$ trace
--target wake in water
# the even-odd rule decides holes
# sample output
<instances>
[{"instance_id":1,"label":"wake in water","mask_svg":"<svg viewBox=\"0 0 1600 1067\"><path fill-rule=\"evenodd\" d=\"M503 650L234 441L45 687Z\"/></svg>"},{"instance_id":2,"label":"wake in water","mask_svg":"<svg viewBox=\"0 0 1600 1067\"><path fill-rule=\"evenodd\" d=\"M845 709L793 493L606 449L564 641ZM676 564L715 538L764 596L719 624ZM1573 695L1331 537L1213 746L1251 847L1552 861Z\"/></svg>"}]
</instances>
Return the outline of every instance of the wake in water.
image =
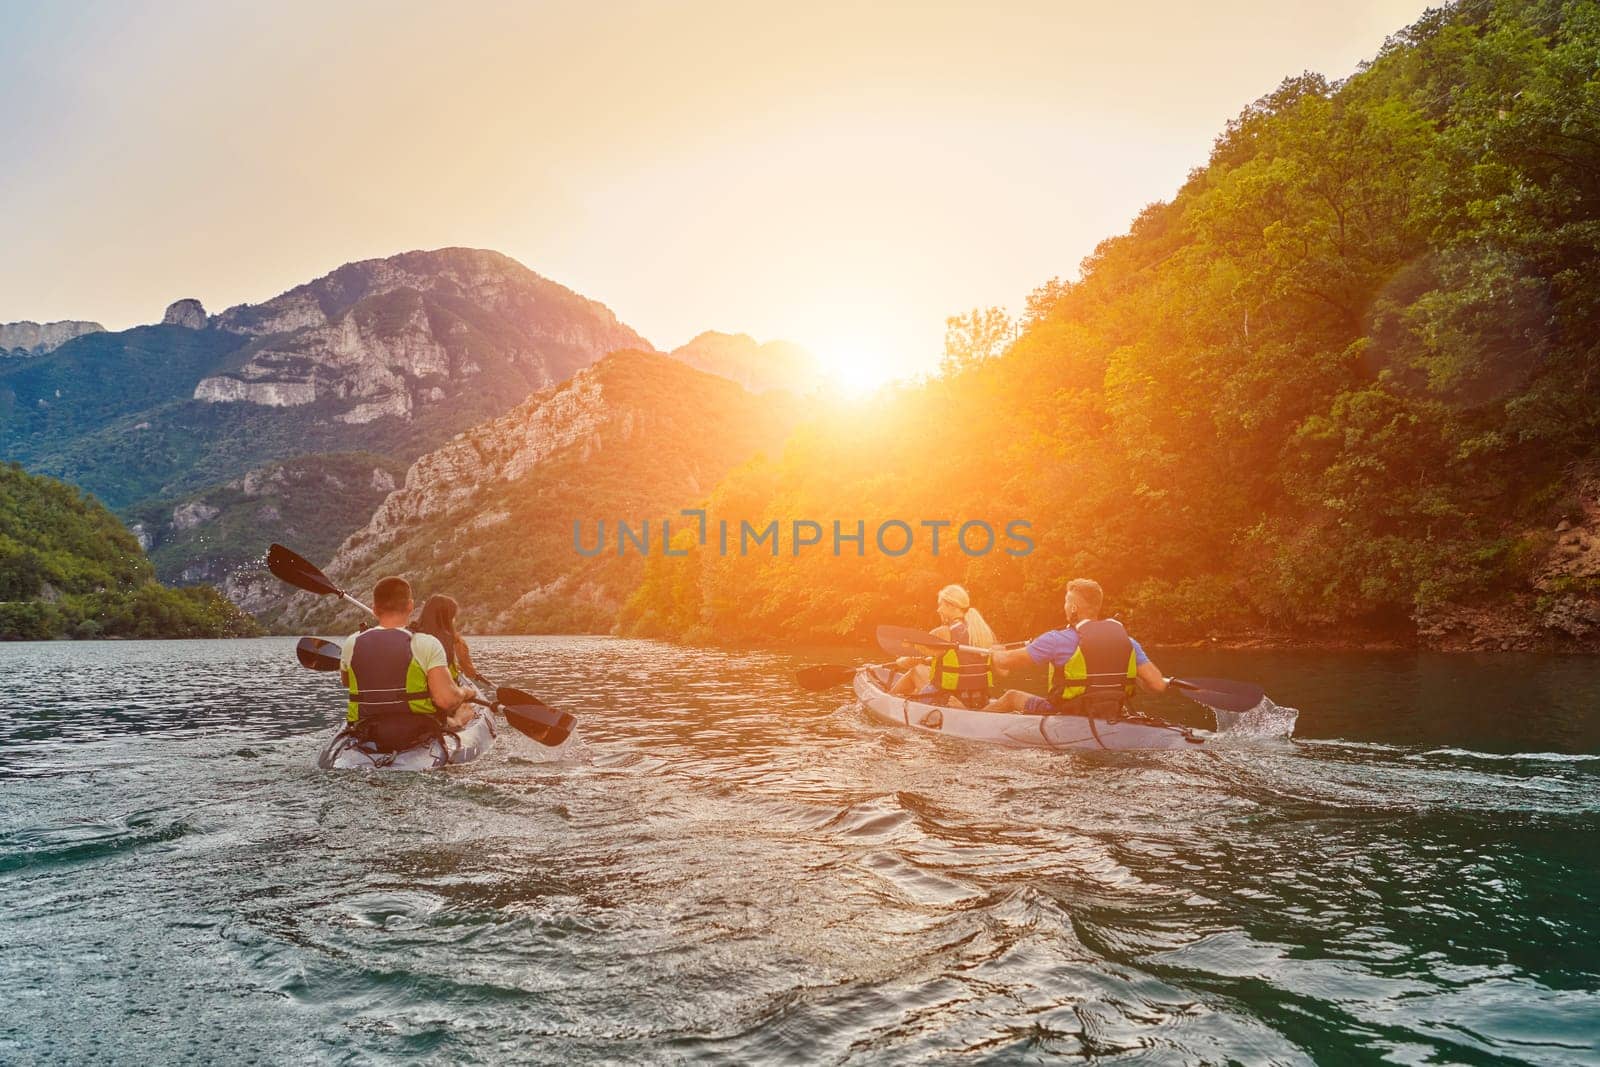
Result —
<instances>
[{"instance_id":1,"label":"wake in water","mask_svg":"<svg viewBox=\"0 0 1600 1067\"><path fill-rule=\"evenodd\" d=\"M1221 709L1212 708L1216 721L1218 734L1225 735L1231 739L1286 739L1292 736L1298 714L1298 709L1278 706L1269 697L1263 696L1261 702L1255 707L1243 712L1233 712Z\"/></svg>"}]
</instances>

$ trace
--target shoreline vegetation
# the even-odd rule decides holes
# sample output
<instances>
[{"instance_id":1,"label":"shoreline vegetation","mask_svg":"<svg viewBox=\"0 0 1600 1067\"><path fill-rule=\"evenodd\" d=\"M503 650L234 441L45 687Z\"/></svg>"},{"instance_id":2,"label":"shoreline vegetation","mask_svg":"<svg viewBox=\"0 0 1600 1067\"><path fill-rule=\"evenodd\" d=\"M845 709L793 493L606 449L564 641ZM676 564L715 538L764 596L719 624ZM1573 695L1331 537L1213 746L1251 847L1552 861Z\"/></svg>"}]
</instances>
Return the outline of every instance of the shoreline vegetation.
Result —
<instances>
[{"instance_id":1,"label":"shoreline vegetation","mask_svg":"<svg viewBox=\"0 0 1600 1067\"><path fill-rule=\"evenodd\" d=\"M105 507L75 487L24 471L18 464L0 464L0 639L250 637L264 632L261 626L208 585L178 589L161 585L136 539Z\"/></svg>"},{"instance_id":2,"label":"shoreline vegetation","mask_svg":"<svg viewBox=\"0 0 1600 1067\"><path fill-rule=\"evenodd\" d=\"M490 632L597 631L748 648L855 641L881 621L920 614L937 587L959 581L1008 638L1054 628L1064 582L1091 575L1108 589L1108 607L1149 643L1203 647L1600 652L1600 107L1600 4L1593 0L1468 0L1428 12L1343 82L1302 73L1242 110L1170 200L1153 203L1083 260L1078 278L1040 285L1017 322L993 308L951 318L941 372L852 403L753 395L658 353L616 351L417 460L399 489L323 564L353 587L392 571L459 596ZM57 558L47 542L0 541L0 634L92 637L259 629L213 592L155 586L147 560L108 512L88 519L55 505L23 523L35 537L61 515L63 545L85 524L102 544ZM1035 549L1025 558L724 556L676 533L671 557L582 559L566 542L574 519L673 515L684 505L761 528L781 515L1028 518ZM272 629L339 630L352 621L337 605L284 604L276 602L258 612ZM373 485L400 480L373 467Z\"/></svg>"}]
</instances>

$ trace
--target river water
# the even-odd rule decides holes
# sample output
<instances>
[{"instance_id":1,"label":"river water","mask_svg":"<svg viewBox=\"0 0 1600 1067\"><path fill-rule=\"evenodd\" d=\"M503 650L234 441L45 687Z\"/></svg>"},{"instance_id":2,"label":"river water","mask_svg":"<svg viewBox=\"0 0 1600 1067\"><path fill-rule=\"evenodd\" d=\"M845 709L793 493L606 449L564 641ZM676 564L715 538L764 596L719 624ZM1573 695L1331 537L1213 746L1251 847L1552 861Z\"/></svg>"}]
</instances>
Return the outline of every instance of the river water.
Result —
<instances>
[{"instance_id":1,"label":"river water","mask_svg":"<svg viewBox=\"0 0 1600 1067\"><path fill-rule=\"evenodd\" d=\"M552 751L509 731L485 760L439 774L367 775L315 771L315 756L341 713L335 681L296 667L290 640L0 645L0 671L13 697L0 725L0 1062L326 1062L1025 1062L1075 1056L1119 1062L1600 1063L1600 660L1517 657L1157 652L1164 669L1257 680L1300 714L1295 736L1171 753L1073 754L988 749L871 724L845 690L799 692L788 673L819 654L728 653L606 638L498 638L474 642L484 672L580 716L578 736ZM1163 697L1149 710L1209 726L1203 710Z\"/></svg>"}]
</instances>

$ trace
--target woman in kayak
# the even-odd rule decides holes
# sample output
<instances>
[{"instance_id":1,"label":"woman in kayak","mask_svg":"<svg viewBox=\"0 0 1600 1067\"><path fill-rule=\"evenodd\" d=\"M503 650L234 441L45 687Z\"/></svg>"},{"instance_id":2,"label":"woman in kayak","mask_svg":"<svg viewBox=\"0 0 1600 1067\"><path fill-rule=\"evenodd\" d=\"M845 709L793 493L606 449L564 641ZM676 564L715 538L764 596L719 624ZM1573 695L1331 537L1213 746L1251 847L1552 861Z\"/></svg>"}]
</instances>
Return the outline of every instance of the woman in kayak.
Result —
<instances>
[{"instance_id":1,"label":"woman in kayak","mask_svg":"<svg viewBox=\"0 0 1600 1067\"><path fill-rule=\"evenodd\" d=\"M926 703L946 703L952 696L968 707L981 707L988 700L993 678L985 656L952 649L937 653L929 660L913 657L901 657L895 664L906 672L890 687L894 695L911 697ZM939 590L936 607L942 625L930 632L935 638L957 644L987 648L996 644L998 639L979 611L972 606L968 592L961 585L951 584Z\"/></svg>"},{"instance_id":2,"label":"woman in kayak","mask_svg":"<svg viewBox=\"0 0 1600 1067\"><path fill-rule=\"evenodd\" d=\"M466 643L457 630L459 611L458 601L448 595L433 594L425 603L412 629L414 633L428 634L436 638L445 649L451 677L459 683L460 677L477 678L477 672Z\"/></svg>"}]
</instances>

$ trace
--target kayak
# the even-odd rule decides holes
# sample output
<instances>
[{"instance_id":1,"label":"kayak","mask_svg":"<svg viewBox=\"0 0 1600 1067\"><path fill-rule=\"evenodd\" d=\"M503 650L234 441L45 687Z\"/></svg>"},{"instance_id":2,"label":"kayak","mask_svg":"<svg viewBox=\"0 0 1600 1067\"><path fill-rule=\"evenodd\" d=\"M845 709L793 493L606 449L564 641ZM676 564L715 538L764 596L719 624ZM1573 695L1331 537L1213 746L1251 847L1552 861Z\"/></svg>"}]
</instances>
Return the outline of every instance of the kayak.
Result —
<instances>
[{"instance_id":1,"label":"kayak","mask_svg":"<svg viewBox=\"0 0 1600 1067\"><path fill-rule=\"evenodd\" d=\"M1209 734L1163 720L1134 714L1111 720L1071 714L1035 715L970 710L958 704L945 707L922 703L888 693L891 672L885 667L863 667L854 676L855 695L873 719L891 725L906 726L920 731L1008 747L1093 750L1151 750L1196 748L1204 744Z\"/></svg>"},{"instance_id":2,"label":"kayak","mask_svg":"<svg viewBox=\"0 0 1600 1067\"><path fill-rule=\"evenodd\" d=\"M472 762L493 748L496 732L492 712L486 708L479 708L474 718L466 725L441 737L429 737L411 747L391 753L380 753L370 742L358 740L342 727L319 757L318 766L325 770L423 771Z\"/></svg>"}]
</instances>

